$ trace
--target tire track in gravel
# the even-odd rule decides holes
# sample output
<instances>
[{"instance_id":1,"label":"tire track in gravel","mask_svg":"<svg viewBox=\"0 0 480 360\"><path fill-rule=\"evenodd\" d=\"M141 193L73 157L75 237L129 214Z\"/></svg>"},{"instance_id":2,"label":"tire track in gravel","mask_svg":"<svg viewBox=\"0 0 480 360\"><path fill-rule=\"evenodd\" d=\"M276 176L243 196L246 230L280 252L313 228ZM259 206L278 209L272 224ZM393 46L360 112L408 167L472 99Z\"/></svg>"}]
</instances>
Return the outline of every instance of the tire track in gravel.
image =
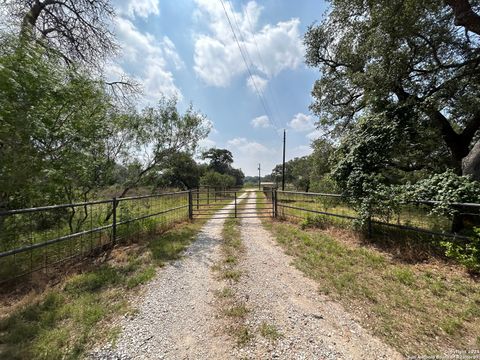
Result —
<instances>
[{"instance_id":1,"label":"tire track in gravel","mask_svg":"<svg viewBox=\"0 0 480 360\"><path fill-rule=\"evenodd\" d=\"M293 258L285 254L269 232L263 228L260 218L244 218L241 224L242 241L246 251L240 266L245 272L236 288L239 294L243 294L250 313L247 322L256 335L249 345L235 350L236 358L244 357L251 359L269 359L273 358L292 359L404 359L400 354L370 334L353 320L351 316L338 304L319 294L317 284L291 265ZM267 324L277 329L282 336L276 340L264 338L259 334L262 324ZM247 201L252 204L256 202L255 193L251 193Z\"/></svg>"},{"instance_id":2,"label":"tire track in gravel","mask_svg":"<svg viewBox=\"0 0 480 360\"><path fill-rule=\"evenodd\" d=\"M223 286L212 271L212 266L221 259L221 234L225 219L211 219L203 227L196 240L185 252L183 258L159 270L155 278L145 286L145 291L139 298L139 303L134 305L138 311L136 316L120 319L121 334L115 345L110 344L90 354L90 359L103 359L107 360L120 359L220 359L229 358L234 345L228 335L224 331L222 322L218 317L218 310L215 306L215 292L220 290ZM231 204L221 210L234 209Z\"/></svg>"}]
</instances>

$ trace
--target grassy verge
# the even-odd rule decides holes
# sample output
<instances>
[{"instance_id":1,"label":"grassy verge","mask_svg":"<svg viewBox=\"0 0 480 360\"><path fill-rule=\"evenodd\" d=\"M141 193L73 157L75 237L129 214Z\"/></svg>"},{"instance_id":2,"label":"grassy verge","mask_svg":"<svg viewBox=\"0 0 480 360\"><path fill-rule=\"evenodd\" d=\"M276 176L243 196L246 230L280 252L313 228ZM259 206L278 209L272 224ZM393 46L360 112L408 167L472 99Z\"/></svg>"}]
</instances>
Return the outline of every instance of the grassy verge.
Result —
<instances>
[{"instance_id":1,"label":"grassy verge","mask_svg":"<svg viewBox=\"0 0 480 360\"><path fill-rule=\"evenodd\" d=\"M458 349L480 348L480 285L461 273L440 265L412 265L396 262L382 253L374 249L346 244L320 231L300 230L297 225L269 221L268 226L288 254L295 256L295 265L307 275L319 283L320 291L339 301L351 311L363 325L405 354L430 354L453 348Z\"/></svg>"},{"instance_id":2,"label":"grassy verge","mask_svg":"<svg viewBox=\"0 0 480 360\"><path fill-rule=\"evenodd\" d=\"M294 265L306 274L318 282L320 291L345 306L363 326L406 355L421 354L437 354L448 350L480 349L480 284L465 273L462 269L437 260L431 262L415 263L408 263L377 249L366 246L354 239L352 231L327 228L323 230L315 229L303 229L297 224L262 219L264 226L270 230L287 253L295 257Z\"/></svg>"},{"instance_id":3,"label":"grassy verge","mask_svg":"<svg viewBox=\"0 0 480 360\"><path fill-rule=\"evenodd\" d=\"M242 275L242 271L238 269L238 264L244 253L244 248L241 240L240 225L240 219L237 218L225 219L222 231L222 257L219 263L215 265L215 269L218 273L219 277L224 280L226 284L224 288L216 294L221 314L227 321L226 332L231 335L239 346L247 344L253 337L253 332L246 323L246 318L250 310L236 292L235 285L240 279Z\"/></svg>"},{"instance_id":4,"label":"grassy verge","mask_svg":"<svg viewBox=\"0 0 480 360\"><path fill-rule=\"evenodd\" d=\"M16 300L20 304L12 308L3 307L0 322L0 359L74 359L79 358L96 343L114 339L119 333L119 329L109 325L115 316L135 311L129 303L129 299L138 292L138 286L147 282L154 277L157 268L169 261L178 258L183 250L191 243L204 222L199 221L194 223L183 223L164 233L153 237L146 241L114 249L102 264L92 264L79 273L68 277L59 284L38 295Z\"/></svg>"}]
</instances>

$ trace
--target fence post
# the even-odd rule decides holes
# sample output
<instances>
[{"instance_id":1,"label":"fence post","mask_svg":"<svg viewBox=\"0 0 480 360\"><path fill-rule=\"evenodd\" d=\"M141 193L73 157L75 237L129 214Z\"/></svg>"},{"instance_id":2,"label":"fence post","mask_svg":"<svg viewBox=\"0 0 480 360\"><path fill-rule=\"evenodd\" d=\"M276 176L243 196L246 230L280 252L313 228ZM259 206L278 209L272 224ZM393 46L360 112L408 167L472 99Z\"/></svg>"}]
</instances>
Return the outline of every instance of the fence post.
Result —
<instances>
[{"instance_id":1,"label":"fence post","mask_svg":"<svg viewBox=\"0 0 480 360\"><path fill-rule=\"evenodd\" d=\"M234 196L234 200L235 216L234 216L236 219L237 215L237 194L235 191Z\"/></svg>"},{"instance_id":2,"label":"fence post","mask_svg":"<svg viewBox=\"0 0 480 360\"><path fill-rule=\"evenodd\" d=\"M209 205L209 186L207 186L207 205Z\"/></svg>"},{"instance_id":3,"label":"fence post","mask_svg":"<svg viewBox=\"0 0 480 360\"><path fill-rule=\"evenodd\" d=\"M199 209L199 200L200 192L200 188L197 189L196 202L196 206L198 212Z\"/></svg>"},{"instance_id":4,"label":"fence post","mask_svg":"<svg viewBox=\"0 0 480 360\"><path fill-rule=\"evenodd\" d=\"M367 220L367 236L369 239L372 238L372 221L370 215Z\"/></svg>"},{"instance_id":5,"label":"fence post","mask_svg":"<svg viewBox=\"0 0 480 360\"><path fill-rule=\"evenodd\" d=\"M192 190L190 189L188 193L188 209L189 219L192 220L193 218L193 201Z\"/></svg>"},{"instance_id":6,"label":"fence post","mask_svg":"<svg viewBox=\"0 0 480 360\"><path fill-rule=\"evenodd\" d=\"M277 218L277 191L276 189L272 189L272 194L273 212L273 217L276 218Z\"/></svg>"},{"instance_id":7,"label":"fence post","mask_svg":"<svg viewBox=\"0 0 480 360\"><path fill-rule=\"evenodd\" d=\"M117 235L117 199L115 196L112 200L112 205L113 207L112 212L113 210L112 217L112 243L115 244Z\"/></svg>"}]
</instances>

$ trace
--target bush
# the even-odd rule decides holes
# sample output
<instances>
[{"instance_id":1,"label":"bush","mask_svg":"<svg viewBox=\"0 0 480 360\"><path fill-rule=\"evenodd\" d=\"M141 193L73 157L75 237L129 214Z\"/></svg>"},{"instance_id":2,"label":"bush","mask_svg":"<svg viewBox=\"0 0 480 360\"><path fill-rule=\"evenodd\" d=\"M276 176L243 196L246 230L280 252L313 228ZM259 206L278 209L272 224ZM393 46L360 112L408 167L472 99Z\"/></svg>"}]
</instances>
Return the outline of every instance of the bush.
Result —
<instances>
[{"instance_id":1,"label":"bush","mask_svg":"<svg viewBox=\"0 0 480 360\"><path fill-rule=\"evenodd\" d=\"M311 228L313 228L326 229L329 224L329 221L328 216L324 215L317 215L313 216L308 214L307 218L302 221L300 225L302 229Z\"/></svg>"},{"instance_id":2,"label":"bush","mask_svg":"<svg viewBox=\"0 0 480 360\"><path fill-rule=\"evenodd\" d=\"M470 272L475 273L480 273L480 228L474 228L475 234L467 244L459 244L458 242L446 241L442 241L441 244L445 251L446 256L453 259L457 261L466 267Z\"/></svg>"}]
</instances>

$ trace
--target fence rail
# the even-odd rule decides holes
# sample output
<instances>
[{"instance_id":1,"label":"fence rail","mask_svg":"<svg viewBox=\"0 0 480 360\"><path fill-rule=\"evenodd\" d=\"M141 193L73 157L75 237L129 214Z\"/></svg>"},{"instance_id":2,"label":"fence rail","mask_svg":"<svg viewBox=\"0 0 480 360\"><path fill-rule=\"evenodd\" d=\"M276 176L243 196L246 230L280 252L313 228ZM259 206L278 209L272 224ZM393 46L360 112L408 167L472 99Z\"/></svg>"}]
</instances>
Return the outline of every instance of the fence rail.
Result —
<instances>
[{"instance_id":1,"label":"fence rail","mask_svg":"<svg viewBox=\"0 0 480 360\"><path fill-rule=\"evenodd\" d=\"M267 197L267 201L257 202L254 204L249 204L243 203L249 193L262 193L262 190L231 190L199 189L191 192L190 197L191 206L189 213L191 219L195 219L214 218L218 219L237 218L248 218L257 217L264 218L268 217L270 218L274 216L274 205L271 199L271 195L274 191L270 191L270 197ZM231 208L224 208L229 205Z\"/></svg>"},{"instance_id":2,"label":"fence rail","mask_svg":"<svg viewBox=\"0 0 480 360\"><path fill-rule=\"evenodd\" d=\"M454 210L451 214L437 214L432 211L439 202L435 201L422 200L403 203L395 211L373 214L371 218L367 219L369 236L381 228L394 228L420 234L430 235L434 237L453 238L463 241L469 240L475 226L480 226L480 204L472 203L449 203L449 207ZM314 193L287 191L277 190L275 194L277 212L280 217L304 219L310 214L323 216L340 225L353 220L361 220L360 215L356 212L345 198L338 194Z\"/></svg>"},{"instance_id":3,"label":"fence rail","mask_svg":"<svg viewBox=\"0 0 480 360\"><path fill-rule=\"evenodd\" d=\"M75 258L82 258L119 242L137 238L144 233L151 233L171 225L176 222L189 219L189 191L182 191L93 201L4 211L0 212L0 284L41 270L47 274L50 267Z\"/></svg>"}]
</instances>

